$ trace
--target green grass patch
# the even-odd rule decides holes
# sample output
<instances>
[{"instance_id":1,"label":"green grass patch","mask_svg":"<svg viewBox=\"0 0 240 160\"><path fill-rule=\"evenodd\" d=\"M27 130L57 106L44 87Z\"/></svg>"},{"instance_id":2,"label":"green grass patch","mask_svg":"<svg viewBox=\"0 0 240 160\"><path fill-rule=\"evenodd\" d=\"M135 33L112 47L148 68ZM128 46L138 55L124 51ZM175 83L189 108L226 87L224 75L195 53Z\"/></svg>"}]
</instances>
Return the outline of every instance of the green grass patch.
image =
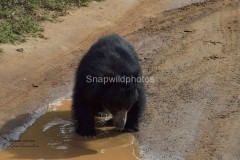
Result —
<instances>
[{"instance_id":1,"label":"green grass patch","mask_svg":"<svg viewBox=\"0 0 240 160\"><path fill-rule=\"evenodd\" d=\"M39 34L39 33L43 31L43 27L41 25L41 21L56 21L57 17L66 15L69 10L70 9L83 6L87 6L89 2L94 1L92 0L0 0L0 43L17 43L26 41L26 38L30 36L35 36ZM101 0L94 0L96 1L103 1Z\"/></svg>"}]
</instances>

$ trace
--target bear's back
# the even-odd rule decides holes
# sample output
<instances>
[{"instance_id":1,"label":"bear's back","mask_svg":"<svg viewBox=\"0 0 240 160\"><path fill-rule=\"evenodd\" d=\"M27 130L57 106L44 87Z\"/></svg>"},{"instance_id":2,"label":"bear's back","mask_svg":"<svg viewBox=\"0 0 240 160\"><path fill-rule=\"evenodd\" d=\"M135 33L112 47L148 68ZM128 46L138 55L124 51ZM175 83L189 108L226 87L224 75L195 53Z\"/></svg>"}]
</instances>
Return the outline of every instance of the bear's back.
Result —
<instances>
[{"instance_id":1,"label":"bear's back","mask_svg":"<svg viewBox=\"0 0 240 160\"><path fill-rule=\"evenodd\" d=\"M111 34L100 39L94 44L92 46L80 63L79 69L84 68L85 71L88 70L88 72L94 74L94 76L109 75L131 75L137 72L139 68L139 64L137 54L134 49L129 43L119 36L115 34Z\"/></svg>"}]
</instances>

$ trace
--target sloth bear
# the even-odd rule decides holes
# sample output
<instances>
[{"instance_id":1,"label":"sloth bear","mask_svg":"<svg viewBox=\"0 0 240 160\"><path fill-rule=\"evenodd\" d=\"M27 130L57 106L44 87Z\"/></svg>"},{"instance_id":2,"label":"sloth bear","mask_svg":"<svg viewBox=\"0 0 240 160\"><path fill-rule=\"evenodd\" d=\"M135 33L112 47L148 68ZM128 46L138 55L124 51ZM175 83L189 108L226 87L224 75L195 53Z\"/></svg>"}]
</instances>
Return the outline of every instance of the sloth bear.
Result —
<instances>
[{"instance_id":1,"label":"sloth bear","mask_svg":"<svg viewBox=\"0 0 240 160\"><path fill-rule=\"evenodd\" d=\"M132 46L125 40L116 34L112 34L101 38L96 43L92 45L90 49L81 60L76 73L75 84L73 92L73 100L72 109L77 133L83 136L96 136L95 125L95 115L100 111L107 110L112 116L112 121L114 126L117 130L121 130L129 132L134 132L138 131L139 119L144 109L145 103L145 96L144 83L142 80L142 70L140 66L137 54Z\"/></svg>"}]
</instances>

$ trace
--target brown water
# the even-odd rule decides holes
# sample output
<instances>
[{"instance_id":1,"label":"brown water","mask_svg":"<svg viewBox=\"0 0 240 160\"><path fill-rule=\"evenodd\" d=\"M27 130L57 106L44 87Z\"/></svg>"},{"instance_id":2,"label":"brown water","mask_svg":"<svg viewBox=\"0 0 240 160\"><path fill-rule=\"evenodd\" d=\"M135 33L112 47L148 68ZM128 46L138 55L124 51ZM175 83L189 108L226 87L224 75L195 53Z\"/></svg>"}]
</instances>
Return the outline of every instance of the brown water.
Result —
<instances>
[{"instance_id":1,"label":"brown water","mask_svg":"<svg viewBox=\"0 0 240 160\"><path fill-rule=\"evenodd\" d=\"M139 159L139 155L135 138L132 134L128 133L122 133L114 131L111 127L99 127L97 130L98 133L97 138L86 138L79 136L74 133L74 129L73 124L71 118L71 113L70 111L71 101L66 99L62 101L60 106L54 105L50 105L47 113L41 117L21 135L19 140L15 141L9 148L0 153L0 159L17 159L15 160L24 159L67 159L90 160L105 160L109 159L120 160L126 159L131 160L135 160Z\"/></svg>"}]
</instances>

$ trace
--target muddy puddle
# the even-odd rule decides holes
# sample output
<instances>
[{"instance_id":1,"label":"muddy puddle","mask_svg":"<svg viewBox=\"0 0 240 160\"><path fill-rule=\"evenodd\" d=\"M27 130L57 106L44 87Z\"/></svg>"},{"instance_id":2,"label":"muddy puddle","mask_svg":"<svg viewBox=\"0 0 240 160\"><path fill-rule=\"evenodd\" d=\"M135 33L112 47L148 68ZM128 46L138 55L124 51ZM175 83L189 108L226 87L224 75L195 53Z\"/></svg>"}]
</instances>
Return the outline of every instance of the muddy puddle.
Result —
<instances>
[{"instance_id":1,"label":"muddy puddle","mask_svg":"<svg viewBox=\"0 0 240 160\"><path fill-rule=\"evenodd\" d=\"M137 160L139 156L136 140L132 134L128 133L123 133L114 131L112 127L103 127L100 122L103 121L103 118L98 119L99 123L97 131L98 133L97 138L86 138L79 136L74 133L74 127L73 123L71 119L71 113L70 108L71 104L71 100L65 99L49 106L47 113L40 117L32 126L28 127L26 131L21 135L19 140L14 141L10 147L4 151L0 152L0 159L17 159L15 160L24 159L61 159L96 160L104 160L108 159L121 160L125 159L132 160Z\"/></svg>"}]
</instances>

